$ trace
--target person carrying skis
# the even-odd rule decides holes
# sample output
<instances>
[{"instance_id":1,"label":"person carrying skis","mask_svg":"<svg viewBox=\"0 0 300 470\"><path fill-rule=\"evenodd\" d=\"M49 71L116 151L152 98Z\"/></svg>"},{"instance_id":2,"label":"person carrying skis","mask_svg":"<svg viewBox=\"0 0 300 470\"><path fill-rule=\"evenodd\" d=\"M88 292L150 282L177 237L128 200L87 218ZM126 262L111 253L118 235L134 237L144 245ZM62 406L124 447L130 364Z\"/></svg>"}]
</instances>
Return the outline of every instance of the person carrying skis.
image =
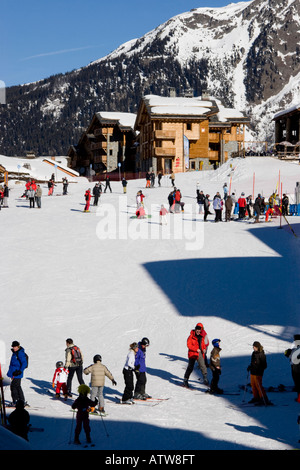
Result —
<instances>
[{"instance_id":1,"label":"person carrying skis","mask_svg":"<svg viewBox=\"0 0 300 470\"><path fill-rule=\"evenodd\" d=\"M18 400L16 404L16 408L8 417L9 426L9 430L15 434L28 441L28 433L30 420L30 416L27 410L25 410L25 404L23 400Z\"/></svg>"},{"instance_id":2,"label":"person carrying skis","mask_svg":"<svg viewBox=\"0 0 300 470\"><path fill-rule=\"evenodd\" d=\"M269 400L264 389L262 384L262 380L264 372L267 367L267 363L266 358L263 347L257 340L253 344L253 352L251 358L251 362L247 369L248 372L250 372L250 382L252 390L253 396L249 403L252 403L260 405L270 405L272 404Z\"/></svg>"},{"instance_id":3,"label":"person carrying skis","mask_svg":"<svg viewBox=\"0 0 300 470\"><path fill-rule=\"evenodd\" d=\"M184 376L184 382L183 384L185 387L189 387L188 381L191 374L194 368L195 362L197 361L199 365L203 378L203 383L207 386L209 383L207 377L206 357L207 349L209 345L209 340L206 331L205 331L202 323L197 323L195 329L191 330L190 334L187 340L188 354L189 363Z\"/></svg>"},{"instance_id":4,"label":"person carrying skis","mask_svg":"<svg viewBox=\"0 0 300 470\"><path fill-rule=\"evenodd\" d=\"M66 400L68 396L67 381L67 380L69 372L63 365L63 361L58 361L56 364L56 368L53 376L52 383L53 389L55 386L55 394L56 398L60 398L60 392L62 391L63 395Z\"/></svg>"},{"instance_id":5,"label":"person carrying skis","mask_svg":"<svg viewBox=\"0 0 300 470\"><path fill-rule=\"evenodd\" d=\"M21 385L21 380L23 377L24 371L28 365L26 354L24 348L19 345L21 344L17 341L13 341L11 347L12 355L7 375L11 380L10 391L11 389L12 403L14 407L19 399L25 402L24 394Z\"/></svg>"},{"instance_id":6,"label":"person carrying skis","mask_svg":"<svg viewBox=\"0 0 300 470\"><path fill-rule=\"evenodd\" d=\"M102 356L98 354L94 356L93 361L94 363L83 370L85 375L91 374L91 400L94 401L96 397L99 401L99 406L98 410L100 414L105 415L104 404L104 398L103 394L105 382L105 377L107 377L111 380L113 385L117 385L116 381L115 381L113 376L106 366L102 364ZM95 409L92 409L92 412L95 412Z\"/></svg>"},{"instance_id":7,"label":"person carrying skis","mask_svg":"<svg viewBox=\"0 0 300 470\"><path fill-rule=\"evenodd\" d=\"M300 334L296 334L295 336L294 334L294 347L285 351L285 356L289 358L290 361L292 377L295 385L295 390L297 394L296 402L300 403Z\"/></svg>"},{"instance_id":8,"label":"person carrying skis","mask_svg":"<svg viewBox=\"0 0 300 470\"><path fill-rule=\"evenodd\" d=\"M91 193L90 189L87 189L85 193L85 198L86 204L84 210L84 212L89 212L90 206L91 197Z\"/></svg>"},{"instance_id":9,"label":"person carrying skis","mask_svg":"<svg viewBox=\"0 0 300 470\"><path fill-rule=\"evenodd\" d=\"M219 339L215 339L211 342L214 347L211 352L210 357L210 362L209 367L212 372L212 378L209 391L208 392L212 394L222 394L223 390L218 387L219 380L221 373L221 369L220 354L221 350L220 345L221 340Z\"/></svg>"},{"instance_id":10,"label":"person carrying skis","mask_svg":"<svg viewBox=\"0 0 300 470\"><path fill-rule=\"evenodd\" d=\"M134 383L134 378L133 374L135 367L135 358L138 351L139 347L137 342L133 342L130 346L129 352L128 352L123 370L124 381L125 383L125 387L122 398L122 402L129 404L134 403L133 397Z\"/></svg>"},{"instance_id":11,"label":"person carrying skis","mask_svg":"<svg viewBox=\"0 0 300 470\"><path fill-rule=\"evenodd\" d=\"M94 407L98 404L98 399L92 400L87 396L90 392L90 388L85 384L81 384L78 388L79 397L76 399L72 405L72 410L78 410L76 416L76 423L74 443L80 445L81 443L79 439L80 434L83 426L86 436L87 443L91 443L91 439L90 435L91 431L89 419L89 411L91 407Z\"/></svg>"},{"instance_id":12,"label":"person carrying skis","mask_svg":"<svg viewBox=\"0 0 300 470\"><path fill-rule=\"evenodd\" d=\"M67 382L68 396L72 396L71 389L73 376L76 373L79 384L85 384L82 375L82 370L83 358L81 350L74 344L72 339L68 338L66 341L66 345L67 347L65 351L66 356L65 359L65 367L69 372Z\"/></svg>"},{"instance_id":13,"label":"person carrying skis","mask_svg":"<svg viewBox=\"0 0 300 470\"><path fill-rule=\"evenodd\" d=\"M147 398L151 398L151 396L147 394L145 390L146 386L147 379L146 372L146 348L151 344L148 338L144 337L138 344L138 350L136 354L135 361L135 373L137 379L134 392L134 399L139 399L146 400Z\"/></svg>"}]
</instances>

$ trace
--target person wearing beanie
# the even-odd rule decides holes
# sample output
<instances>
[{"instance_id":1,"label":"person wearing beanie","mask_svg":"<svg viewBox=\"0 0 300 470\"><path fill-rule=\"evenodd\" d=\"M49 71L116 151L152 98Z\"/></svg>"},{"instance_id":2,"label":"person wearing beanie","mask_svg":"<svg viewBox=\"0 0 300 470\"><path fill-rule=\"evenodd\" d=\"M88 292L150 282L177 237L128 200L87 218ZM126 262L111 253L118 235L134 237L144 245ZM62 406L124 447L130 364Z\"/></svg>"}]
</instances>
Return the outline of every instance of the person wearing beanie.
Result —
<instances>
[{"instance_id":1,"label":"person wearing beanie","mask_svg":"<svg viewBox=\"0 0 300 470\"><path fill-rule=\"evenodd\" d=\"M184 376L184 381L183 385L188 388L188 381L191 374L194 368L195 362L197 361L199 365L201 372L203 376L203 381L205 385L209 384L207 377L206 356L207 349L209 345L208 337L202 323L197 323L194 330L191 330L190 334L187 340L188 354L189 363Z\"/></svg>"},{"instance_id":2,"label":"person wearing beanie","mask_svg":"<svg viewBox=\"0 0 300 470\"><path fill-rule=\"evenodd\" d=\"M125 387L122 398L122 402L125 403L130 404L134 403L133 397L134 385L134 380L135 358L138 351L139 347L137 342L133 342L130 346L129 352L128 352L123 370L124 381L125 383Z\"/></svg>"},{"instance_id":3,"label":"person wearing beanie","mask_svg":"<svg viewBox=\"0 0 300 470\"><path fill-rule=\"evenodd\" d=\"M113 385L117 385L116 381L115 381L113 376L106 366L102 364L102 357L98 354L93 357L93 364L87 367L83 371L85 375L91 374L91 398L92 402L96 397L99 401L99 410L98 408L99 413L103 415L105 414L104 405L104 398L103 394L105 382L105 377L107 377L111 380ZM95 408L91 411L95 413Z\"/></svg>"},{"instance_id":4,"label":"person wearing beanie","mask_svg":"<svg viewBox=\"0 0 300 470\"><path fill-rule=\"evenodd\" d=\"M74 443L80 445L81 443L79 439L80 434L83 426L86 436L87 443L91 443L91 439L90 434L91 432L89 418L89 411L90 407L95 407L99 401L96 398L93 402L88 396L90 392L90 388L85 384L81 384L78 388L79 397L76 399L72 405L72 409L75 410L77 409L76 420L75 434Z\"/></svg>"},{"instance_id":5,"label":"person wearing beanie","mask_svg":"<svg viewBox=\"0 0 300 470\"><path fill-rule=\"evenodd\" d=\"M219 388L219 386L218 385L221 373L221 364L220 353L222 349L220 348L220 344L221 340L219 339L214 339L212 342L213 348L210 355L210 362L209 367L212 372L212 378L210 386L210 389L207 391L212 394L222 394L223 390Z\"/></svg>"},{"instance_id":6,"label":"person wearing beanie","mask_svg":"<svg viewBox=\"0 0 300 470\"><path fill-rule=\"evenodd\" d=\"M9 368L7 374L7 376L11 379L11 383L10 387L13 407L15 406L18 400L22 400L25 404L24 394L21 385L21 380L23 377L24 371L28 365L27 363L27 359L24 348L19 345L21 344L17 341L13 341L11 347L12 355Z\"/></svg>"},{"instance_id":7,"label":"person wearing beanie","mask_svg":"<svg viewBox=\"0 0 300 470\"><path fill-rule=\"evenodd\" d=\"M262 384L262 380L264 372L267 367L267 363L266 358L263 347L257 340L253 344L253 352L251 358L251 362L247 369L250 373L250 382L252 390L253 396L252 400L248 403L253 403L259 405L270 405L272 404L269 400L264 389Z\"/></svg>"},{"instance_id":8,"label":"person wearing beanie","mask_svg":"<svg viewBox=\"0 0 300 470\"><path fill-rule=\"evenodd\" d=\"M296 402L300 403L300 334L296 334L295 336L294 334L294 341L293 345L294 347L285 351L285 356L289 358L290 361L292 377L295 385L295 390L297 394Z\"/></svg>"}]
</instances>

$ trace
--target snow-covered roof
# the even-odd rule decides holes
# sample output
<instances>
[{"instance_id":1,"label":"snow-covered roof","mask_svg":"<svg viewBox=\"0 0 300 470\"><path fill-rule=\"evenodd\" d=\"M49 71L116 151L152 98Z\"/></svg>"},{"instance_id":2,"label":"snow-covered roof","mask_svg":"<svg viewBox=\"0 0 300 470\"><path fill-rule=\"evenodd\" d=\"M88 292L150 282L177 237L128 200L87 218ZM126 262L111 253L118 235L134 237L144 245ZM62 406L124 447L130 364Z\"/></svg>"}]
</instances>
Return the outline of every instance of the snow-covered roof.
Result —
<instances>
[{"instance_id":1,"label":"snow-covered roof","mask_svg":"<svg viewBox=\"0 0 300 470\"><path fill-rule=\"evenodd\" d=\"M204 100L200 97L186 98L188 97L163 97L156 95L147 95L144 97L147 107L152 115L162 115L185 116L193 115L194 116L202 116L212 111L215 105L212 101L208 100Z\"/></svg>"},{"instance_id":2,"label":"snow-covered roof","mask_svg":"<svg viewBox=\"0 0 300 470\"><path fill-rule=\"evenodd\" d=\"M300 109L300 103L297 103L299 104L294 105L289 108L286 109L279 112L274 115L274 119L278 118L279 117L288 114L292 112Z\"/></svg>"},{"instance_id":3,"label":"snow-covered roof","mask_svg":"<svg viewBox=\"0 0 300 470\"><path fill-rule=\"evenodd\" d=\"M112 112L107 112L101 111L96 113L100 120L107 120L118 121L118 124L122 127L129 127L133 129L136 119L136 114L132 113Z\"/></svg>"}]
</instances>

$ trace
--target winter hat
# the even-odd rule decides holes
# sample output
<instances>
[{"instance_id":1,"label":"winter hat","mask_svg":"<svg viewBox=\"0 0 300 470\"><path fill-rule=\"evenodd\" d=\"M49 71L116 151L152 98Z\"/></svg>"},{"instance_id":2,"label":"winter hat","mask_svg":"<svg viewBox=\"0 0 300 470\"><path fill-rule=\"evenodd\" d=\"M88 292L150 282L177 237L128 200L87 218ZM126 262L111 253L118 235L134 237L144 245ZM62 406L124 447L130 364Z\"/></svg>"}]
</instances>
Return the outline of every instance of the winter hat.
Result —
<instances>
[{"instance_id":1,"label":"winter hat","mask_svg":"<svg viewBox=\"0 0 300 470\"><path fill-rule=\"evenodd\" d=\"M20 346L20 343L17 341L13 341L11 347L15 347Z\"/></svg>"},{"instance_id":2,"label":"winter hat","mask_svg":"<svg viewBox=\"0 0 300 470\"><path fill-rule=\"evenodd\" d=\"M196 327L195 325L195 330L197 329L200 330L198 329L202 330L203 328L203 324L201 323L197 323Z\"/></svg>"},{"instance_id":3,"label":"winter hat","mask_svg":"<svg viewBox=\"0 0 300 470\"><path fill-rule=\"evenodd\" d=\"M81 384L78 388L78 393L82 395L86 395L90 393L90 387L85 384Z\"/></svg>"},{"instance_id":4,"label":"winter hat","mask_svg":"<svg viewBox=\"0 0 300 470\"><path fill-rule=\"evenodd\" d=\"M216 339L212 340L212 342L213 346L217 347L221 346L220 345L221 340L219 339Z\"/></svg>"}]
</instances>

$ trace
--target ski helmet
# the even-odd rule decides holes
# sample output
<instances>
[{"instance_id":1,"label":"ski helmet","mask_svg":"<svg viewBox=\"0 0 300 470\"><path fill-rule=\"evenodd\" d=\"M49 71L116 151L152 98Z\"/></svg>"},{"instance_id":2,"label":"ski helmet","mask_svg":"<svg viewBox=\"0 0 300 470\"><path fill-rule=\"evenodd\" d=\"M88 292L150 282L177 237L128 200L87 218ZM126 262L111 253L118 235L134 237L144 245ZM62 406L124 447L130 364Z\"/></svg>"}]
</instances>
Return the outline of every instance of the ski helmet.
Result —
<instances>
[{"instance_id":1,"label":"ski helmet","mask_svg":"<svg viewBox=\"0 0 300 470\"><path fill-rule=\"evenodd\" d=\"M95 355L93 359L94 363L97 363L95 362L100 361L101 363L102 359L101 355L97 354L98 355Z\"/></svg>"},{"instance_id":2,"label":"ski helmet","mask_svg":"<svg viewBox=\"0 0 300 470\"><path fill-rule=\"evenodd\" d=\"M149 346L150 344L150 342L148 338L146 337L144 337L143 339L142 337L141 344L145 346Z\"/></svg>"},{"instance_id":3,"label":"ski helmet","mask_svg":"<svg viewBox=\"0 0 300 470\"><path fill-rule=\"evenodd\" d=\"M221 340L219 339L216 339L212 340L212 343L214 347L219 347L220 343Z\"/></svg>"},{"instance_id":4,"label":"ski helmet","mask_svg":"<svg viewBox=\"0 0 300 470\"><path fill-rule=\"evenodd\" d=\"M58 361L56 364L56 368L62 367L63 366L63 362L62 361Z\"/></svg>"}]
</instances>

